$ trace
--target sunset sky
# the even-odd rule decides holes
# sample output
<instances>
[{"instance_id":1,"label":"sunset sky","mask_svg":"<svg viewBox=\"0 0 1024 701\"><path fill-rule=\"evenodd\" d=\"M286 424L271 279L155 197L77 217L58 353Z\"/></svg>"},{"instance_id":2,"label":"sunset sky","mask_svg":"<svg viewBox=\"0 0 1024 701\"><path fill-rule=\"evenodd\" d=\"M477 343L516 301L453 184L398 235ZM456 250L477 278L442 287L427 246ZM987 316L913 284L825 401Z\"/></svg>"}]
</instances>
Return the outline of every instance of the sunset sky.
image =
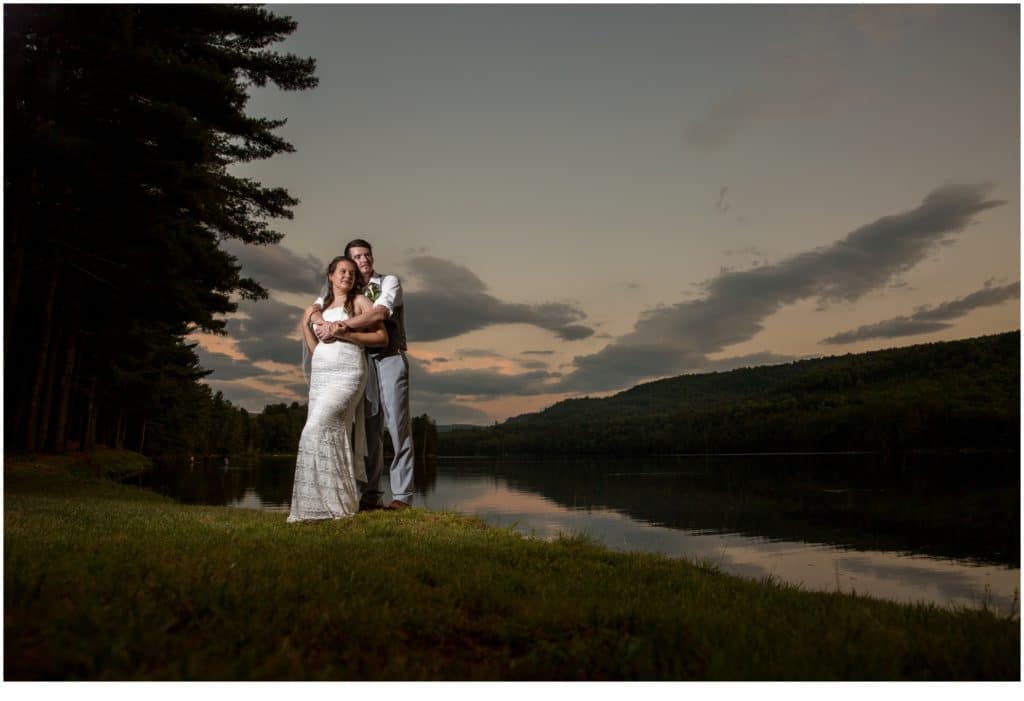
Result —
<instances>
[{"instance_id":1,"label":"sunset sky","mask_svg":"<svg viewBox=\"0 0 1024 701\"><path fill-rule=\"evenodd\" d=\"M302 93L255 89L248 112L289 121L279 132L297 151L235 170L270 186L284 186L301 201L292 220L275 223L286 236L279 246L259 249L230 246L245 270L271 290L271 300L241 304L226 337L198 336L208 383L235 403L257 411L270 402L306 401L296 329L300 308L316 297L325 264L356 236L373 242L378 271L400 275L405 290L413 414L428 413L440 423L492 423L574 396L600 396L660 377L976 336L1020 328L1020 22L1018 6L417 6L271 5L299 22L298 30L278 49L316 58L320 87Z\"/></svg>"}]
</instances>

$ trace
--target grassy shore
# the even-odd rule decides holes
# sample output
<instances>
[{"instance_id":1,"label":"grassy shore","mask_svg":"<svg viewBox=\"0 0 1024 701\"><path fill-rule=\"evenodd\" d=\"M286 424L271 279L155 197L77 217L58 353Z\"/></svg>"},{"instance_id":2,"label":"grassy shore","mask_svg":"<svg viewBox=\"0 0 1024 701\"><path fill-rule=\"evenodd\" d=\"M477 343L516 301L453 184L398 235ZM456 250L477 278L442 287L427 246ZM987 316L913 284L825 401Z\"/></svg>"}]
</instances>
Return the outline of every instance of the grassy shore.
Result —
<instances>
[{"instance_id":1,"label":"grassy shore","mask_svg":"<svg viewBox=\"0 0 1024 701\"><path fill-rule=\"evenodd\" d=\"M423 511L375 512L340 521L289 525L283 515L216 507L188 506L104 479L105 464L130 464L130 459L94 456L91 464L72 458L7 461L5 468L5 679L504 680L723 680L936 679L1019 680L1019 623L990 612L901 605L836 593L811 593L775 583L747 581L693 564L656 555L614 553L578 537L545 543L456 514Z\"/></svg>"}]
</instances>

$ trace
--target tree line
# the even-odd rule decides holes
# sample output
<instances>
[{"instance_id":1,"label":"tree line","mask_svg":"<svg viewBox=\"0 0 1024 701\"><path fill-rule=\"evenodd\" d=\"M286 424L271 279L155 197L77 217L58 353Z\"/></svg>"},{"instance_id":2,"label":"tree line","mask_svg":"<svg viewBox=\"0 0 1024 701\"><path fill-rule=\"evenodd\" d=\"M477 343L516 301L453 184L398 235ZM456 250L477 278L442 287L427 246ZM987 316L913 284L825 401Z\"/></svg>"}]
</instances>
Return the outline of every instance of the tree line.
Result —
<instances>
[{"instance_id":1,"label":"tree line","mask_svg":"<svg viewBox=\"0 0 1024 701\"><path fill-rule=\"evenodd\" d=\"M273 132L285 122L247 115L248 87L272 84L283 90L305 90L317 85L314 59L279 54L267 48L295 31L296 22L252 5L8 5L4 6L5 279L5 450L30 452L87 449L100 443L154 453L186 445L196 426L232 413L198 381L205 375L187 338L192 331L223 332L225 314L235 310L238 299L262 299L268 294L258 281L243 276L238 261L219 246L230 238L250 245L270 245L283 238L266 223L273 218L290 218L297 201L285 190L229 174L229 166L294 150Z\"/></svg>"},{"instance_id":2,"label":"tree line","mask_svg":"<svg viewBox=\"0 0 1024 701\"><path fill-rule=\"evenodd\" d=\"M236 407L219 392L212 393L207 386L202 385L199 393L204 395L196 406L179 408L179 414L172 409L167 419L174 420L176 416L188 417L189 426L179 442L172 445L154 446L158 454L197 457L250 454L254 455L295 454L307 415L308 404L295 402L271 404L258 413L252 413L241 407ZM417 458L436 455L438 440L437 424L429 415L412 417L411 425ZM385 451L390 451L390 440L385 436ZM176 426L172 432L178 434L180 427Z\"/></svg>"},{"instance_id":3,"label":"tree line","mask_svg":"<svg viewBox=\"0 0 1024 701\"><path fill-rule=\"evenodd\" d=\"M540 412L516 417L490 428L454 430L440 434L439 452L443 455L625 455L741 452L828 451L873 451L894 453L919 450L1019 450L1020 424L1020 332L1016 331L986 337L795 362L781 365L677 377L644 384L611 397L568 399Z\"/></svg>"}]
</instances>

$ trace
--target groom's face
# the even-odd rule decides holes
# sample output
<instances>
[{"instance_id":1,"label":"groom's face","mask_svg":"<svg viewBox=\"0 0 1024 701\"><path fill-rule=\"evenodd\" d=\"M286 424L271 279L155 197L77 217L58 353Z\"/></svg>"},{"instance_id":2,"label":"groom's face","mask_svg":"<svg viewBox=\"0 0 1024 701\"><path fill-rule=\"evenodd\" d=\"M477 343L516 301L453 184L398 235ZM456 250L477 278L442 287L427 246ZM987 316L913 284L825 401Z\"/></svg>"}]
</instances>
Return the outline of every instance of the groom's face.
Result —
<instances>
[{"instance_id":1,"label":"groom's face","mask_svg":"<svg viewBox=\"0 0 1024 701\"><path fill-rule=\"evenodd\" d=\"M358 267L361 278L365 281L372 275L374 262L372 253L369 248L361 247L353 247L349 249L349 257L355 262Z\"/></svg>"}]
</instances>

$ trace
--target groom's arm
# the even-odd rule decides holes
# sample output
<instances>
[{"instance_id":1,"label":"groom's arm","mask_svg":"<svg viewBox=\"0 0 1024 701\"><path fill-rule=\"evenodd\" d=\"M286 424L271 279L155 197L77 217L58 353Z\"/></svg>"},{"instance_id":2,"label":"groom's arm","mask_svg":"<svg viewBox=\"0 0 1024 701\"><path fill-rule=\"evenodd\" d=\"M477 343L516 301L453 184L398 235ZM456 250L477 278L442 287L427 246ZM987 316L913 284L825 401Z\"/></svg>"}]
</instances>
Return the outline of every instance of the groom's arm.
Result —
<instances>
[{"instance_id":1,"label":"groom's arm","mask_svg":"<svg viewBox=\"0 0 1024 701\"><path fill-rule=\"evenodd\" d=\"M381 293L373 303L372 309L342 322L340 322L343 329L362 330L389 319L393 312L395 307L401 303L402 292L400 279L393 275L385 275L381 282Z\"/></svg>"},{"instance_id":2,"label":"groom's arm","mask_svg":"<svg viewBox=\"0 0 1024 701\"><path fill-rule=\"evenodd\" d=\"M389 309L382 305L375 305L372 309L364 313L343 321L339 323L343 329L353 330L362 330L368 327L386 320L390 317L391 313Z\"/></svg>"},{"instance_id":3,"label":"groom's arm","mask_svg":"<svg viewBox=\"0 0 1024 701\"><path fill-rule=\"evenodd\" d=\"M337 340L334 335L334 331L337 330L337 323L332 324L325 321L322 315L323 305L323 297L318 297L315 302L306 309L306 314L309 320L310 325L315 326L312 330L316 338L323 342L329 343Z\"/></svg>"},{"instance_id":4,"label":"groom's arm","mask_svg":"<svg viewBox=\"0 0 1024 701\"><path fill-rule=\"evenodd\" d=\"M324 323L324 320L322 316L323 304L323 298L319 296L307 310L309 317L311 323L318 324Z\"/></svg>"},{"instance_id":5,"label":"groom's arm","mask_svg":"<svg viewBox=\"0 0 1024 701\"><path fill-rule=\"evenodd\" d=\"M357 343L359 345L372 348L387 346L388 342L388 334L382 323L378 323L364 330L356 330L341 328L336 333L337 338ZM357 311L361 312L361 315L369 315L372 311L372 304L364 295L359 295L355 302Z\"/></svg>"}]
</instances>

